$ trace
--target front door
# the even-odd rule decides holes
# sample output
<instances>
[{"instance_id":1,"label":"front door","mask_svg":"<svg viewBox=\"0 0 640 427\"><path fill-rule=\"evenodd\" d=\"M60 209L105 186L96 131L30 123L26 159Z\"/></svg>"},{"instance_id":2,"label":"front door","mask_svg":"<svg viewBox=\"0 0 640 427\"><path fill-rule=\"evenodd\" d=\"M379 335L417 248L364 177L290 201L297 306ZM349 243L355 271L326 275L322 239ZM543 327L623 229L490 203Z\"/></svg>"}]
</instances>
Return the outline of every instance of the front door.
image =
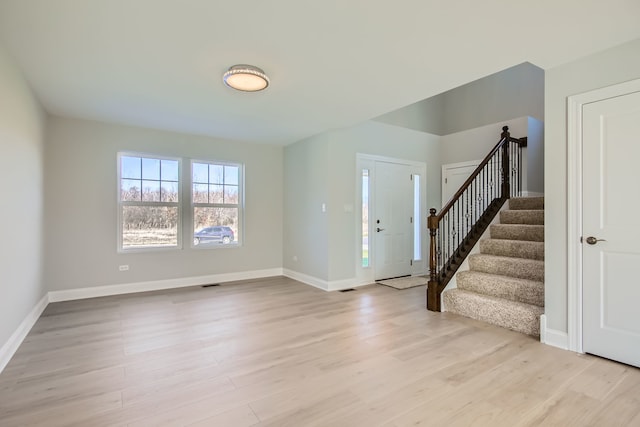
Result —
<instances>
[{"instance_id":1,"label":"front door","mask_svg":"<svg viewBox=\"0 0 640 427\"><path fill-rule=\"evenodd\" d=\"M638 220L640 209L640 169L637 164L640 157L640 91L585 104L582 111L583 174L583 240L583 351L640 367L640 311L637 306L640 299L640 224Z\"/></svg>"},{"instance_id":2,"label":"front door","mask_svg":"<svg viewBox=\"0 0 640 427\"><path fill-rule=\"evenodd\" d=\"M373 227L373 231L375 238L375 279L378 280L409 275L412 273L412 255L413 239L412 230L413 196L412 168L408 165L384 162L378 161L375 167L375 215Z\"/></svg>"}]
</instances>

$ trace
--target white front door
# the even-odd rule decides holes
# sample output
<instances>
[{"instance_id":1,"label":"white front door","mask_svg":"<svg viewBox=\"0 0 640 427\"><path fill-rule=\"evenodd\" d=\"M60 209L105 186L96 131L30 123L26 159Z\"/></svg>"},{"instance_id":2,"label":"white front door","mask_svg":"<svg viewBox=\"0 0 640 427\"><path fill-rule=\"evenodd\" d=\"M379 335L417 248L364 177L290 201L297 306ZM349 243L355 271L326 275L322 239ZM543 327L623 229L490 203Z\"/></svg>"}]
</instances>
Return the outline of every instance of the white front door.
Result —
<instances>
[{"instance_id":1,"label":"white front door","mask_svg":"<svg viewBox=\"0 0 640 427\"><path fill-rule=\"evenodd\" d=\"M413 183L411 178L412 168L408 165L384 162L378 161L375 167L375 216L373 226L373 231L375 238L375 279L378 280L409 275L412 273L412 259L413 237L412 231L413 199Z\"/></svg>"},{"instance_id":2,"label":"white front door","mask_svg":"<svg viewBox=\"0 0 640 427\"><path fill-rule=\"evenodd\" d=\"M583 170L582 174L583 190L583 249L583 351L640 367L640 311L637 306L640 299L640 226L638 222L640 207L640 169L637 164L640 157L640 91L585 104L582 111Z\"/></svg>"}]
</instances>

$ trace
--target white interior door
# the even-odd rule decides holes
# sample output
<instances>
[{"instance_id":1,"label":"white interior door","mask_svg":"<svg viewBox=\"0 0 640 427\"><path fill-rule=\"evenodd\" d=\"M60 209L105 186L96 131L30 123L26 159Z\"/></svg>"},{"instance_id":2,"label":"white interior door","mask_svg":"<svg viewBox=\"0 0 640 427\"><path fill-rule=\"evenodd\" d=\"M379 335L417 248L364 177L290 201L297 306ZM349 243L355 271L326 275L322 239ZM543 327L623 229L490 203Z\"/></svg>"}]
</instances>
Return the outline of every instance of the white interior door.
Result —
<instances>
[{"instance_id":1,"label":"white interior door","mask_svg":"<svg viewBox=\"0 0 640 427\"><path fill-rule=\"evenodd\" d=\"M412 257L413 237L412 230L413 198L413 183L411 179L411 167L407 165L384 162L376 162L375 171L375 215L373 227L373 231L375 238L375 279L377 280L408 275L412 274Z\"/></svg>"},{"instance_id":2,"label":"white interior door","mask_svg":"<svg viewBox=\"0 0 640 427\"><path fill-rule=\"evenodd\" d=\"M467 162L443 165L442 168L442 206L443 208L446 204L476 168L480 163L480 161L470 161Z\"/></svg>"},{"instance_id":3,"label":"white interior door","mask_svg":"<svg viewBox=\"0 0 640 427\"><path fill-rule=\"evenodd\" d=\"M640 91L583 105L582 113L583 147L583 207L583 263L583 351L640 367L640 311L637 306L640 299L640 226L638 226L640 170L638 163L640 156L640 144L637 139L640 134Z\"/></svg>"}]
</instances>

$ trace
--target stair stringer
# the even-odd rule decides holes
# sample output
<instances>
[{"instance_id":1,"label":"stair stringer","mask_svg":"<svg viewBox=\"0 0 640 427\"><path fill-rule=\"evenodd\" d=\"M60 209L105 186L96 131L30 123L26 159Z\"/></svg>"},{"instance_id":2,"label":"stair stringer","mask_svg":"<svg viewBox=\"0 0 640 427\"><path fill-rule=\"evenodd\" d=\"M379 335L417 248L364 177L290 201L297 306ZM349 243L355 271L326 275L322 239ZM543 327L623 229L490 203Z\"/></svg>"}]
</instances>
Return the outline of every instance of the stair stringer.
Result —
<instances>
[{"instance_id":1,"label":"stair stringer","mask_svg":"<svg viewBox=\"0 0 640 427\"><path fill-rule=\"evenodd\" d=\"M456 276L458 272L467 271L470 269L468 259L470 255L480 253L480 242L486 238L490 238L490 233L491 225L500 224L500 212L504 210L509 210L509 200L508 198L481 236L472 248L467 254L459 268L457 270L455 275L450 279L442 293L440 295L440 299L441 307L443 312L448 311L443 296L445 291L457 288L457 281Z\"/></svg>"}]
</instances>

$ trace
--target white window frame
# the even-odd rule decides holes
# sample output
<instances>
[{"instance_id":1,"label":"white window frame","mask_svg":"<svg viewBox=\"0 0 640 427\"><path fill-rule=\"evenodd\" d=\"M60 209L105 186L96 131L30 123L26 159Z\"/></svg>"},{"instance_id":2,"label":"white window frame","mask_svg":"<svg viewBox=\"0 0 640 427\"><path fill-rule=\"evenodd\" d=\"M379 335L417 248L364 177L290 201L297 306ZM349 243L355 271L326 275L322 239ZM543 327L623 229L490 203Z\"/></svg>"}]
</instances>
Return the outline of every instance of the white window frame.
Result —
<instances>
[{"instance_id":1,"label":"white window frame","mask_svg":"<svg viewBox=\"0 0 640 427\"><path fill-rule=\"evenodd\" d=\"M243 246L244 236L244 184L245 164L236 162L216 160L191 159L190 163L189 178L190 221L190 247L197 250L226 249L237 248ZM193 199L193 187L194 183L193 176L193 167L194 163L223 166L230 166L238 168L238 204L220 203L196 203ZM195 208L199 207L210 208L234 208L238 210L237 232L235 234L234 242L229 244L213 245L194 244L193 234L195 233Z\"/></svg>"},{"instance_id":2,"label":"white window frame","mask_svg":"<svg viewBox=\"0 0 640 427\"><path fill-rule=\"evenodd\" d=\"M182 173L182 159L178 157L171 157L148 153L130 152L122 151L117 153L117 189L116 193L117 207L117 249L118 253L146 252L161 251L172 251L182 249L182 202L183 198L182 193L183 180ZM137 157L158 160L169 160L178 162L178 180L177 184L178 192L178 202L143 202L121 201L122 170L121 157ZM177 241L176 245L168 246L154 246L125 248L123 245L123 206L144 206L167 207L173 207L177 208Z\"/></svg>"}]
</instances>

